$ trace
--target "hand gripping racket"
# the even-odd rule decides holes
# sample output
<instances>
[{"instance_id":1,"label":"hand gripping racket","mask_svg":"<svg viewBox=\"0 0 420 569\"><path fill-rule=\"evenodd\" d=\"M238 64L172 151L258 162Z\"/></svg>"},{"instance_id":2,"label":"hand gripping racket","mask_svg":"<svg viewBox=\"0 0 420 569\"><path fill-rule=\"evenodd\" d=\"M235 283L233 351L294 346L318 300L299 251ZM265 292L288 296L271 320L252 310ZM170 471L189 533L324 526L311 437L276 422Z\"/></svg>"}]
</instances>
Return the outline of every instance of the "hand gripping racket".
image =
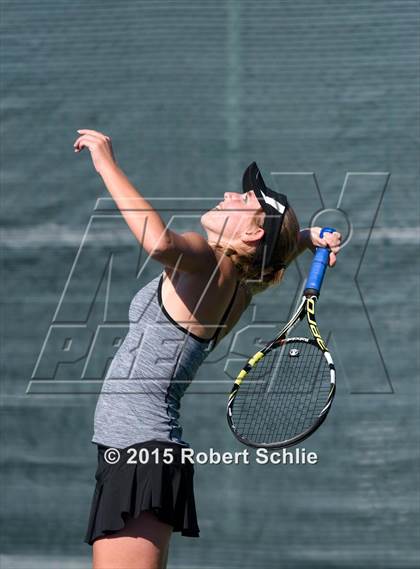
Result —
<instances>
[{"instance_id":1,"label":"hand gripping racket","mask_svg":"<svg viewBox=\"0 0 420 569\"><path fill-rule=\"evenodd\" d=\"M324 275L328 264L329 248L317 247L305 286L303 297L297 310L276 338L250 358L238 375L229 396L227 408L227 419L231 430L239 441L251 447L282 448L297 444L311 435L324 421L331 407L335 392L335 369L331 355L319 331L315 318L315 305L319 295ZM286 338L287 334L305 317L311 333L311 338L302 337ZM320 233L321 239L325 232L332 232L336 230L325 226Z\"/></svg>"}]
</instances>

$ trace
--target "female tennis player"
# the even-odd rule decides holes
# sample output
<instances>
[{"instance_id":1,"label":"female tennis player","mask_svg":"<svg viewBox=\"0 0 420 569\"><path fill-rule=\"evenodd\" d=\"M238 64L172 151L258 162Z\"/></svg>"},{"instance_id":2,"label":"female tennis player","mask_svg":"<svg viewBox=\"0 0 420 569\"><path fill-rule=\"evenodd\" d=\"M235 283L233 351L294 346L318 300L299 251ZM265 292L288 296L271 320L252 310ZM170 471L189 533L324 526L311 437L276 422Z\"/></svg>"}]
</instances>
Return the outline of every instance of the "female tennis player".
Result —
<instances>
[{"instance_id":1,"label":"female tennis player","mask_svg":"<svg viewBox=\"0 0 420 569\"><path fill-rule=\"evenodd\" d=\"M98 458L95 487L85 541L93 546L93 569L160 569L166 567L169 542L173 531L192 537L199 536L193 489L193 464L181 461L181 449L189 444L183 440L179 417L180 399L207 355L235 325L255 294L281 281L286 268L294 258L308 248L314 250L318 246L330 246L329 265L335 265L341 237L339 233L327 234L321 240L319 227L300 231L296 216L285 195L267 188L255 161L244 172L242 193L226 192L223 201L202 216L200 221L207 237L194 232L179 234L167 228L159 215L131 184L115 161L110 137L94 130L82 129L74 144L76 153L88 147L94 165L133 233L145 251L163 266L162 273L139 291L130 303L128 333L115 355L107 372L95 411L93 443L97 444Z\"/></svg>"}]
</instances>

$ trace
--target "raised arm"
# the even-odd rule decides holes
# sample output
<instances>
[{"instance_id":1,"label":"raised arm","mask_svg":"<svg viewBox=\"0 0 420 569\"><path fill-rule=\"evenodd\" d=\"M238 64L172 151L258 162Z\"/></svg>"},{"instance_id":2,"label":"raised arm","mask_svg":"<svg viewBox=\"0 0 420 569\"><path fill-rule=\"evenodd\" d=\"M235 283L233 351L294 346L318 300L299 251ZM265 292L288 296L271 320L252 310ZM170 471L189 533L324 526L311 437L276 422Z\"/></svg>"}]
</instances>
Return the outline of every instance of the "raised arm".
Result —
<instances>
[{"instance_id":1,"label":"raised arm","mask_svg":"<svg viewBox=\"0 0 420 569\"><path fill-rule=\"evenodd\" d=\"M84 129L78 131L81 135L74 144L75 151L79 153L85 146L90 150L94 166L121 212L134 235L147 253L154 259L166 266L177 267L177 269L189 272L203 272L216 265L216 258L212 249L201 234L191 232L179 234L167 228L163 220L148 201L144 199L132 184L116 162L113 154L110 137L96 131Z\"/></svg>"}]
</instances>

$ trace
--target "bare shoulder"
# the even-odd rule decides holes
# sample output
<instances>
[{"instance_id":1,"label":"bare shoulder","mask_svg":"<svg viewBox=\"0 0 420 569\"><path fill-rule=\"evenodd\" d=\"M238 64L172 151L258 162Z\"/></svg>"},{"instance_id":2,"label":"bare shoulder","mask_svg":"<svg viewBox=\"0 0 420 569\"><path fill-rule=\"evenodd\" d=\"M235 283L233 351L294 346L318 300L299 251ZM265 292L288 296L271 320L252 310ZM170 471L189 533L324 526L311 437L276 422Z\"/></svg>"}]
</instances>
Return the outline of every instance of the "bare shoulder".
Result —
<instances>
[{"instance_id":1,"label":"bare shoulder","mask_svg":"<svg viewBox=\"0 0 420 569\"><path fill-rule=\"evenodd\" d=\"M205 238L204 236L197 232L192 231L189 231L181 233L179 235L190 243L192 243L203 247L207 249L212 250L212 249L208 242Z\"/></svg>"},{"instance_id":2,"label":"bare shoulder","mask_svg":"<svg viewBox=\"0 0 420 569\"><path fill-rule=\"evenodd\" d=\"M216 294L221 294L235 288L238 276L236 269L230 259L220 251L212 248L202 236L196 233L181 234L189 241L190 245L197 247L196 252L201 247L207 254L207 261L203 266L201 271L191 272L178 271L173 267L169 265L165 265L165 271L173 284L180 283L189 283L190 287L195 287L199 290L206 288L208 292L212 291Z\"/></svg>"},{"instance_id":3,"label":"bare shoulder","mask_svg":"<svg viewBox=\"0 0 420 569\"><path fill-rule=\"evenodd\" d=\"M203 235L196 232L191 231L178 234L172 233L173 240L183 253L197 254L204 255L208 258L215 258L213 249Z\"/></svg>"},{"instance_id":4,"label":"bare shoulder","mask_svg":"<svg viewBox=\"0 0 420 569\"><path fill-rule=\"evenodd\" d=\"M220 338L224 336L238 320L250 301L246 288L240 281L238 284L238 273L231 260L221 252L212 249L216 260L213 267L209 267L200 272L190 273L182 271L176 271L172 266L165 266L166 277L162 286L163 303L172 318L179 322L189 322L191 331L203 338L210 338L214 332L214 328L206 329L206 324L217 325L228 307L232 298L233 302L225 327L221 332Z\"/></svg>"},{"instance_id":5,"label":"bare shoulder","mask_svg":"<svg viewBox=\"0 0 420 569\"><path fill-rule=\"evenodd\" d=\"M168 235L167 246L160 248L156 248L153 255L154 259L166 267L174 268L189 273L201 273L209 267L216 265L216 260L213 249L205 238L201 234L194 232L179 233L169 230L167 230Z\"/></svg>"}]
</instances>

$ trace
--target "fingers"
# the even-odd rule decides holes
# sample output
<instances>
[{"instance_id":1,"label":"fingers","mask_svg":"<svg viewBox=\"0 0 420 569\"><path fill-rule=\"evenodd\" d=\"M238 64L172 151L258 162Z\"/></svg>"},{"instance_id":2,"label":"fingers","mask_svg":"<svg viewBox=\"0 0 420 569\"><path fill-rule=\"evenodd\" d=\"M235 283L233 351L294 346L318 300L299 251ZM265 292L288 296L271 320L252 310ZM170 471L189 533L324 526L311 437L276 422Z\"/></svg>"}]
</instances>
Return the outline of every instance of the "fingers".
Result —
<instances>
[{"instance_id":1,"label":"fingers","mask_svg":"<svg viewBox=\"0 0 420 569\"><path fill-rule=\"evenodd\" d=\"M98 137L94 135L88 134L84 134L77 138L74 144L75 150L76 151L82 150L85 145L91 149L93 148L99 144L108 143L111 139L103 137Z\"/></svg>"},{"instance_id":2,"label":"fingers","mask_svg":"<svg viewBox=\"0 0 420 569\"><path fill-rule=\"evenodd\" d=\"M91 149L99 142L98 138L94 136L85 134L79 137L74 143L75 151L79 151L81 150L86 146Z\"/></svg>"},{"instance_id":3,"label":"fingers","mask_svg":"<svg viewBox=\"0 0 420 569\"><path fill-rule=\"evenodd\" d=\"M90 148L92 144L100 142L110 142L111 138L97 131L92 130L88 129L80 129L76 131L82 134L76 140L74 144L75 152L78 152L82 150L84 146L88 146ZM87 143L88 141L91 145L83 143L83 142Z\"/></svg>"},{"instance_id":4,"label":"fingers","mask_svg":"<svg viewBox=\"0 0 420 569\"><path fill-rule=\"evenodd\" d=\"M322 242L322 246L328 247L330 251L328 260L328 264L330 267L334 267L336 263L336 254L340 251L341 239L341 234L338 232L331 233L325 233L323 237L320 241Z\"/></svg>"},{"instance_id":5,"label":"fingers","mask_svg":"<svg viewBox=\"0 0 420 569\"><path fill-rule=\"evenodd\" d=\"M328 263L330 267L333 267L336 263L336 256L334 252L331 252L329 255L329 261Z\"/></svg>"},{"instance_id":6,"label":"fingers","mask_svg":"<svg viewBox=\"0 0 420 569\"><path fill-rule=\"evenodd\" d=\"M340 249L341 241L341 234L338 232L332 232L334 233L329 233L324 235L323 240L326 245L333 253L337 253Z\"/></svg>"},{"instance_id":7,"label":"fingers","mask_svg":"<svg viewBox=\"0 0 420 569\"><path fill-rule=\"evenodd\" d=\"M105 140L110 140L110 137L105 135L104 134L94 130L88 129L80 129L76 131L82 134L88 134L92 135L97 136Z\"/></svg>"},{"instance_id":8,"label":"fingers","mask_svg":"<svg viewBox=\"0 0 420 569\"><path fill-rule=\"evenodd\" d=\"M340 247L341 246L337 245L328 244L328 247L331 251L335 253L335 254L339 252L340 248Z\"/></svg>"},{"instance_id":9,"label":"fingers","mask_svg":"<svg viewBox=\"0 0 420 569\"><path fill-rule=\"evenodd\" d=\"M335 230L333 233L325 232L321 239L320 235L322 228L320 227L312 227L311 230L311 241L314 247L327 247L336 254L339 250L341 245L341 234Z\"/></svg>"}]
</instances>

